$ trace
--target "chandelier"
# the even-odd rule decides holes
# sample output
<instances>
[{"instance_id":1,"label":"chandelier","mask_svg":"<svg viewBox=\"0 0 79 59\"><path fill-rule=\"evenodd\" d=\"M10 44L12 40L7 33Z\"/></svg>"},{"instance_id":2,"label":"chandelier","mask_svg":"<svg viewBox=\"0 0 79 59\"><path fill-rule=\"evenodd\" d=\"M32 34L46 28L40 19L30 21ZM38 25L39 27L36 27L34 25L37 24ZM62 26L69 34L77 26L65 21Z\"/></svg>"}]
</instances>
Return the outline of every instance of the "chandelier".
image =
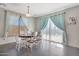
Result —
<instances>
[{"instance_id":1,"label":"chandelier","mask_svg":"<svg viewBox=\"0 0 79 59\"><path fill-rule=\"evenodd\" d=\"M31 17L30 10L29 11L30 6L27 6L27 11L26 15L27 17Z\"/></svg>"}]
</instances>

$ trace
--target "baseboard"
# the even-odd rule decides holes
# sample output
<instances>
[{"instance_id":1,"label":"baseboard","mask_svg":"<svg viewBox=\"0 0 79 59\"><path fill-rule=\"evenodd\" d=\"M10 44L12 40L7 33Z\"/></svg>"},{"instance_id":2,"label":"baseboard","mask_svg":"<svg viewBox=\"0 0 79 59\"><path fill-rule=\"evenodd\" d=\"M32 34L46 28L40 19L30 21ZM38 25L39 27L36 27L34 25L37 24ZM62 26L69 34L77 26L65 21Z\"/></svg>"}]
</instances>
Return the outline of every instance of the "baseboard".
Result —
<instances>
[{"instance_id":1,"label":"baseboard","mask_svg":"<svg viewBox=\"0 0 79 59\"><path fill-rule=\"evenodd\" d=\"M11 37L6 38L4 41L4 38L0 38L0 45L3 45L16 42L15 38Z\"/></svg>"}]
</instances>

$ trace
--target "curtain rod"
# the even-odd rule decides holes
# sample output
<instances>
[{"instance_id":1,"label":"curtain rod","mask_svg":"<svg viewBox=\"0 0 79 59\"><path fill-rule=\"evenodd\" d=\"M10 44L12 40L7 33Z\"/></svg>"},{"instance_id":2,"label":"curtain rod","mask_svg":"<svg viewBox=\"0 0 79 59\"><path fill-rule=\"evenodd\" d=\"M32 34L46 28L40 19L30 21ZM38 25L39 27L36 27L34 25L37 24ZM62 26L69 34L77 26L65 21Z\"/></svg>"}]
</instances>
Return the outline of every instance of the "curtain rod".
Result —
<instances>
[{"instance_id":1,"label":"curtain rod","mask_svg":"<svg viewBox=\"0 0 79 59\"><path fill-rule=\"evenodd\" d=\"M66 12L61 13L56 15L55 16L63 14L66 14Z\"/></svg>"},{"instance_id":2,"label":"curtain rod","mask_svg":"<svg viewBox=\"0 0 79 59\"><path fill-rule=\"evenodd\" d=\"M47 17L48 16L54 15L52 16L57 15L65 14L67 13L63 10L61 11L60 11L52 13L46 15L42 15ZM41 17L43 16L38 16Z\"/></svg>"}]
</instances>

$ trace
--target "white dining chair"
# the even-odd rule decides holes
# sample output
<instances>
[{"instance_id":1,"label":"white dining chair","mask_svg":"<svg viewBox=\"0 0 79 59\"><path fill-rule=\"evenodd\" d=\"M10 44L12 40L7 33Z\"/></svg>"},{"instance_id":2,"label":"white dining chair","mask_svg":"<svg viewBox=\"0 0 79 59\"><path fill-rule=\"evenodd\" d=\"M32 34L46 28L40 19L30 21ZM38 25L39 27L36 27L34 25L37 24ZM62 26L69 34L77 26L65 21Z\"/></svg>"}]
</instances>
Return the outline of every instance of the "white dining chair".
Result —
<instances>
[{"instance_id":1,"label":"white dining chair","mask_svg":"<svg viewBox=\"0 0 79 59\"><path fill-rule=\"evenodd\" d=\"M16 38L16 47L19 51L22 47L26 48L26 40L23 40L23 38L17 37Z\"/></svg>"}]
</instances>

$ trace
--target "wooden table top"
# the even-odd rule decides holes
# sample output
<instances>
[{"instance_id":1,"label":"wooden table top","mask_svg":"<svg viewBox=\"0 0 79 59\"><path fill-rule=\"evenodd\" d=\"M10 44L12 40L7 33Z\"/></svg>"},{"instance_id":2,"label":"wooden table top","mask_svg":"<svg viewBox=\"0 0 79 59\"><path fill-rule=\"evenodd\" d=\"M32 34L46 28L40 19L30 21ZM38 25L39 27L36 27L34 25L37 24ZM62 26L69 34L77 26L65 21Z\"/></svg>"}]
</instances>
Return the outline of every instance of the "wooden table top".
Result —
<instances>
[{"instance_id":1,"label":"wooden table top","mask_svg":"<svg viewBox=\"0 0 79 59\"><path fill-rule=\"evenodd\" d=\"M35 36L30 35L26 36L22 35L21 37L21 35L18 37L25 38L30 38Z\"/></svg>"}]
</instances>

